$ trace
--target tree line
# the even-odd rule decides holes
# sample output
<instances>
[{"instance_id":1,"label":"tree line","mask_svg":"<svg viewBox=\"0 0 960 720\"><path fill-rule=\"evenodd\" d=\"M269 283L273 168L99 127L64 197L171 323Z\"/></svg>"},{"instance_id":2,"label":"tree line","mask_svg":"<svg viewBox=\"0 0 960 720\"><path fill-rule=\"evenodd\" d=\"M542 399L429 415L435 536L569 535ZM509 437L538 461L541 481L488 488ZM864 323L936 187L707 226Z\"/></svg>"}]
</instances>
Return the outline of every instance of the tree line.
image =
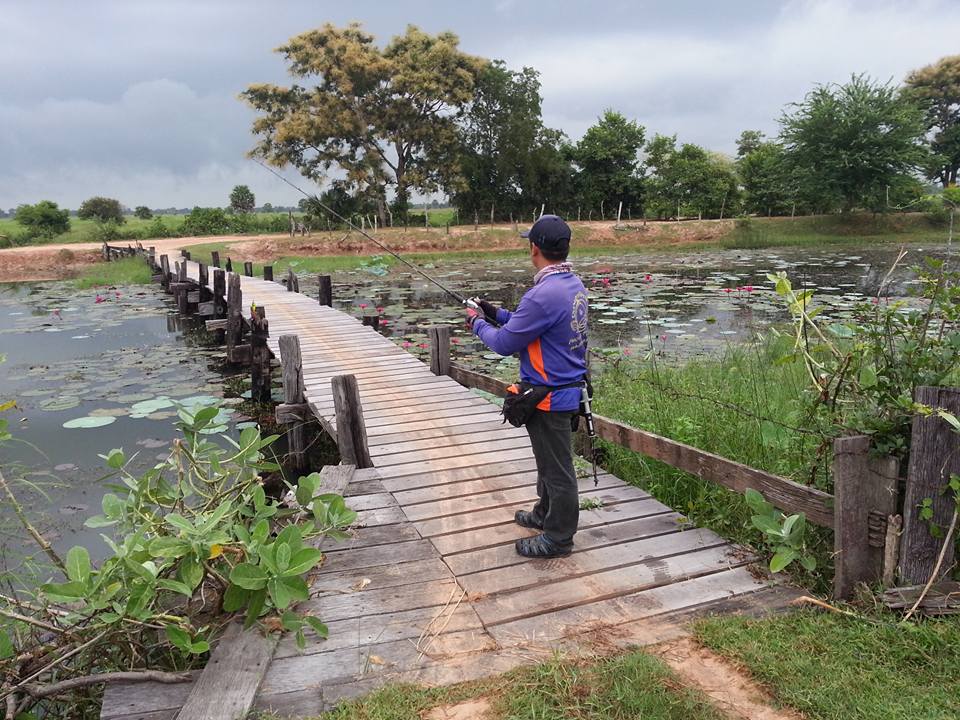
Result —
<instances>
[{"instance_id":1,"label":"tree line","mask_svg":"<svg viewBox=\"0 0 960 720\"><path fill-rule=\"evenodd\" d=\"M463 220L525 218L543 208L581 219L612 218L621 206L635 218L725 217L741 213L775 215L920 207L932 181L946 187L956 183L960 160L960 55L947 57L910 73L901 86L854 74L847 83L819 85L782 111L778 136L769 138L754 130L743 131L733 158L668 135L654 133L613 109L607 109L577 142L543 123L540 78L535 68L510 69L503 61L475 57L460 50L458 37L449 31L431 35L412 25L381 48L358 22L340 28L330 24L295 36L278 49L295 81L292 85L254 84L241 95L257 113L252 129L257 141L251 153L279 167L295 166L303 176L327 187L320 199L342 215L377 214L384 225L409 211L411 195L446 194Z\"/></svg>"}]
</instances>

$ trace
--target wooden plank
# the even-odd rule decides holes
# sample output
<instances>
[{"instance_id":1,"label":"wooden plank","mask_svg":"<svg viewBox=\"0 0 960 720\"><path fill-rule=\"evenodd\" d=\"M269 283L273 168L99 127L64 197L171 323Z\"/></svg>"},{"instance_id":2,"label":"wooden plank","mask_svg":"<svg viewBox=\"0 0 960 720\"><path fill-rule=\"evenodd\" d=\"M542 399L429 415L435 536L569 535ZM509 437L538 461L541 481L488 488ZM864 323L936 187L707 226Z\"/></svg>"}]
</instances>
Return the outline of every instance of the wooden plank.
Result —
<instances>
[{"instance_id":1,"label":"wooden plank","mask_svg":"<svg viewBox=\"0 0 960 720\"><path fill-rule=\"evenodd\" d=\"M492 526L513 521L514 513L524 501L520 500L489 509L478 509L465 514L449 515L423 520L411 520L423 537L430 537L451 533L457 533L488 526ZM596 492L584 492L583 495L599 498L603 503L603 508L609 508L621 503L647 499L649 495L637 488L624 485L620 487ZM521 497L522 493L514 491L505 491L516 497ZM468 498L461 499L466 502Z\"/></svg>"},{"instance_id":2,"label":"wooden plank","mask_svg":"<svg viewBox=\"0 0 960 720\"><path fill-rule=\"evenodd\" d=\"M457 581L468 593L489 594L520 591L530 587L544 588L561 578L565 582L581 577L585 584L600 587L594 580L595 574L612 572L622 568L626 572L635 565L729 544L725 540L710 530L698 528L680 532L674 528L674 532L580 551L565 558L547 561L527 561L523 563L460 576Z\"/></svg>"},{"instance_id":3,"label":"wooden plank","mask_svg":"<svg viewBox=\"0 0 960 720\"><path fill-rule=\"evenodd\" d=\"M897 512L899 462L894 458L871 458L871 437L862 435L837 438L833 446L833 472L835 497L834 560L834 597L844 599L851 597L857 582L878 582L882 575L883 548L870 546L869 516L871 511L880 511L884 518Z\"/></svg>"},{"instance_id":4,"label":"wooden plank","mask_svg":"<svg viewBox=\"0 0 960 720\"><path fill-rule=\"evenodd\" d=\"M146 718L150 720L157 718L174 718L176 713L189 696L193 686L193 682L170 684L151 682L111 683L105 686L102 702L100 720L125 720L129 718ZM194 678L199 677L201 670L188 673Z\"/></svg>"},{"instance_id":5,"label":"wooden plank","mask_svg":"<svg viewBox=\"0 0 960 720\"><path fill-rule=\"evenodd\" d=\"M420 475L435 470L443 470L461 467L475 467L479 463L493 459L490 454L481 452L462 456L437 460L416 461L379 468L384 480L413 475ZM497 453L495 458L499 462L528 459L533 455L529 448L518 448Z\"/></svg>"},{"instance_id":6,"label":"wooden plank","mask_svg":"<svg viewBox=\"0 0 960 720\"><path fill-rule=\"evenodd\" d=\"M395 612L401 610L411 610L419 608L444 606L462 592L454 580L441 580L413 584L400 587L365 591L355 596L330 595L308 600L297 606L299 611L312 613L326 620L336 620Z\"/></svg>"},{"instance_id":7,"label":"wooden plank","mask_svg":"<svg viewBox=\"0 0 960 720\"><path fill-rule=\"evenodd\" d=\"M335 551L327 551L325 560L318 573L335 572L341 572L359 568L374 567L385 564L415 561L436 557L436 551L431 543L427 540L417 539L393 544L388 553L380 546L360 547L340 547Z\"/></svg>"},{"instance_id":8,"label":"wooden plank","mask_svg":"<svg viewBox=\"0 0 960 720\"><path fill-rule=\"evenodd\" d=\"M449 325L436 325L428 328L428 335L430 346L430 370L434 375L443 376L449 375L450 365L450 350L451 328Z\"/></svg>"},{"instance_id":9,"label":"wooden plank","mask_svg":"<svg viewBox=\"0 0 960 720\"><path fill-rule=\"evenodd\" d=\"M526 432L509 426L497 426L491 423L479 430L465 431L450 427L446 433L426 439L413 439L403 440L391 443L384 443L380 437L377 444L371 446L371 454L383 458L390 455L420 450L434 449L439 445L454 445L458 447L463 447L474 444L507 439L521 439L530 441Z\"/></svg>"},{"instance_id":10,"label":"wooden plank","mask_svg":"<svg viewBox=\"0 0 960 720\"><path fill-rule=\"evenodd\" d=\"M520 537L535 534L535 531L519 527L510 518L507 522L473 530L437 536L430 539L437 551L446 557L456 553L466 552L513 542ZM581 532L589 528L608 525L660 513L673 512L670 508L652 498L646 498L637 500L619 503L588 511L581 511L579 525Z\"/></svg>"},{"instance_id":11,"label":"wooden plank","mask_svg":"<svg viewBox=\"0 0 960 720\"><path fill-rule=\"evenodd\" d=\"M356 526L370 527L378 525L390 525L407 522L403 509L398 506L361 511L357 513Z\"/></svg>"},{"instance_id":12,"label":"wooden plank","mask_svg":"<svg viewBox=\"0 0 960 720\"><path fill-rule=\"evenodd\" d=\"M488 628L491 634L504 647L535 640L540 643L547 643L564 637L599 629L615 627L628 622L635 622L705 604L712 601L753 593L766 587L746 567L737 567L653 587L597 602L560 609L536 616L505 623Z\"/></svg>"},{"instance_id":13,"label":"wooden plank","mask_svg":"<svg viewBox=\"0 0 960 720\"><path fill-rule=\"evenodd\" d=\"M586 578L563 579L545 586L482 597L474 602L474 607L486 627L540 615L543 626L550 623L550 612L632 593L645 588L669 584L700 575L706 575L748 562L736 557L731 546L724 545L668 557L644 560L632 565L612 570L594 573Z\"/></svg>"},{"instance_id":14,"label":"wooden plank","mask_svg":"<svg viewBox=\"0 0 960 720\"><path fill-rule=\"evenodd\" d=\"M468 434L500 431L507 435L521 436L527 434L525 430L514 428L501 422L482 419L476 422L471 422L465 425L447 426L437 423L435 427L428 427L390 433L381 433L379 427L377 433L368 430L368 436L371 440L371 453L377 447L376 454L389 454L392 445L406 445L410 443L424 443L424 445L415 445L411 447L424 446L430 446L451 437L455 438Z\"/></svg>"},{"instance_id":15,"label":"wooden plank","mask_svg":"<svg viewBox=\"0 0 960 720\"><path fill-rule=\"evenodd\" d=\"M310 590L311 596L318 597L332 593L347 595L428 581L454 578L451 572L439 555L417 561L394 563L373 567L339 571L322 574L313 579Z\"/></svg>"},{"instance_id":16,"label":"wooden plank","mask_svg":"<svg viewBox=\"0 0 960 720\"><path fill-rule=\"evenodd\" d=\"M377 466L381 468L412 462L420 462L466 455L498 455L503 451L519 449L526 449L532 453L532 448L528 437L506 437L500 439L462 444L450 443L444 446L425 449L416 449L377 457Z\"/></svg>"},{"instance_id":17,"label":"wooden plank","mask_svg":"<svg viewBox=\"0 0 960 720\"><path fill-rule=\"evenodd\" d=\"M357 469L355 465L347 463L342 463L339 465L329 465L322 468L320 474L320 484L318 490L318 494L334 494L343 495L347 487L352 480Z\"/></svg>"},{"instance_id":18,"label":"wooden plank","mask_svg":"<svg viewBox=\"0 0 960 720\"><path fill-rule=\"evenodd\" d=\"M658 509L648 515L616 523L590 527L580 529L575 536L574 554L586 550L614 545L624 542L663 535L679 531L687 526L682 515L674 512L663 512ZM530 561L517 553L513 542L516 538L516 532L508 542L489 547L444 556L445 563L458 578L463 578L471 573L523 564Z\"/></svg>"},{"instance_id":19,"label":"wooden plank","mask_svg":"<svg viewBox=\"0 0 960 720\"><path fill-rule=\"evenodd\" d=\"M927 416L919 414L914 415L908 475L905 492L899 568L901 580L906 584L924 584L932 577L943 547L943 560L937 570L936 580L944 579L954 566L955 544L933 536L930 529L933 523L944 531L949 527L956 505L952 493L944 492L952 474L960 474L960 458L956 433L944 420L935 414ZM931 408L941 408L960 417L960 390L951 388L917 387L914 393L914 401ZM924 519L921 515L921 506L928 497L931 501L932 518Z\"/></svg>"},{"instance_id":20,"label":"wooden plank","mask_svg":"<svg viewBox=\"0 0 960 720\"><path fill-rule=\"evenodd\" d=\"M380 493L372 493L360 496L347 497L346 502L349 508L356 511L362 511L390 507L395 507L399 504L391 493L382 492Z\"/></svg>"},{"instance_id":21,"label":"wooden plank","mask_svg":"<svg viewBox=\"0 0 960 720\"><path fill-rule=\"evenodd\" d=\"M344 550L356 549L378 545L390 545L407 541L420 539L420 535L413 526L400 524L359 528L352 528L348 530L349 538L344 540L336 540L328 538L319 543L318 548L329 553Z\"/></svg>"},{"instance_id":22,"label":"wooden plank","mask_svg":"<svg viewBox=\"0 0 960 720\"><path fill-rule=\"evenodd\" d=\"M535 491L537 476L535 471L525 473L516 473L475 480L469 480L408 490L396 490L393 495L407 510L419 503L428 503L516 488L528 488L531 497L536 497ZM592 477L578 478L579 487L588 494L595 489L605 489L624 485L623 481L607 473L600 473L598 476L599 484L595 487Z\"/></svg>"},{"instance_id":23,"label":"wooden plank","mask_svg":"<svg viewBox=\"0 0 960 720\"><path fill-rule=\"evenodd\" d=\"M481 479L522 473L537 469L534 458L530 457L526 459L514 462L494 462L487 464L478 464L461 468L450 468L421 473L414 476L405 476L398 478L381 478L384 488L391 492L408 489L423 488L469 480Z\"/></svg>"},{"instance_id":24,"label":"wooden plank","mask_svg":"<svg viewBox=\"0 0 960 720\"><path fill-rule=\"evenodd\" d=\"M266 674L278 640L275 634L264 635L258 626L244 631L240 622L233 622L226 630L192 689L178 716L184 720L191 718L203 718L207 720L233 720L246 717L252 706L257 692Z\"/></svg>"}]
</instances>

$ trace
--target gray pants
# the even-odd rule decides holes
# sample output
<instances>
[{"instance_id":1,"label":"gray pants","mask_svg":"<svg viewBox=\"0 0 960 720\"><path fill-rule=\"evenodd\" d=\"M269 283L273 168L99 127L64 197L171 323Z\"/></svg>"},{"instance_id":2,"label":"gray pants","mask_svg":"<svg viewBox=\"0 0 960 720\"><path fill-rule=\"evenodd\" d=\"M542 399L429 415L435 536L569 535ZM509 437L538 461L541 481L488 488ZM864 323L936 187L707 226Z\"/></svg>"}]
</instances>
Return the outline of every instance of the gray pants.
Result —
<instances>
[{"instance_id":1,"label":"gray pants","mask_svg":"<svg viewBox=\"0 0 960 720\"><path fill-rule=\"evenodd\" d=\"M573 462L571 422L574 412L546 412L537 410L526 424L536 462L538 475L537 488L539 500L532 510L533 517L543 526L544 534L557 544L566 547L573 544L573 537L578 527L579 509L578 486Z\"/></svg>"}]
</instances>

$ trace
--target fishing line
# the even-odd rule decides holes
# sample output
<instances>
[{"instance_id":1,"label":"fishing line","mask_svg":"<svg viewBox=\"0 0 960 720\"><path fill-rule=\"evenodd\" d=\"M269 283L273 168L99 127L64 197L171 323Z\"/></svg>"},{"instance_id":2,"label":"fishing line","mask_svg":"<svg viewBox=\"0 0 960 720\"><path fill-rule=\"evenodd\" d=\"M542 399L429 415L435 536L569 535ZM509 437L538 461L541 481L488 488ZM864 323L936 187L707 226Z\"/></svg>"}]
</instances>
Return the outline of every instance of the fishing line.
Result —
<instances>
[{"instance_id":1,"label":"fishing line","mask_svg":"<svg viewBox=\"0 0 960 720\"><path fill-rule=\"evenodd\" d=\"M309 200L336 218L408 267L455 299L459 303L484 316L483 311L475 301L466 298L445 286L440 282L426 273L417 266L404 258L385 244L377 240L361 228L325 204L315 195L310 195L288 179L267 165L255 158L251 158L256 163L296 190Z\"/></svg>"}]
</instances>

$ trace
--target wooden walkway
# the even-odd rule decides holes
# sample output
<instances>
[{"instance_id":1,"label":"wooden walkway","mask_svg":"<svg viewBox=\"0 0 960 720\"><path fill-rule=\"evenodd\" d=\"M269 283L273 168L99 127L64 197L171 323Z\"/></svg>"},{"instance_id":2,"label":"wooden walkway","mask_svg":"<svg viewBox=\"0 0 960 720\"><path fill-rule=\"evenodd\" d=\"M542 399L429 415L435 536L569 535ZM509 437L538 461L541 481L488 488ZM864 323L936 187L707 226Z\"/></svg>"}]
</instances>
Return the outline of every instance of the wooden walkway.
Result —
<instances>
[{"instance_id":1,"label":"wooden walkway","mask_svg":"<svg viewBox=\"0 0 960 720\"><path fill-rule=\"evenodd\" d=\"M448 377L432 375L428 367L358 320L275 283L243 276L243 301L265 307L272 353L280 357L279 336L296 333L301 345L306 393L313 412L328 431L336 433L330 378L346 372L357 376L374 468L356 471L345 493L360 517L349 541L323 543L326 560L312 581L312 598L298 607L327 621L331 632L327 641L311 636L303 653L286 636L279 644L256 698L255 707L294 717L315 714L391 680L443 685L493 674L543 658L557 648L582 652L660 641L683 632L682 624L691 614L712 609L761 611L782 605L793 594L757 578L747 565L753 558L711 531L686 525L680 515L642 491L605 472L595 489L592 477L581 480L581 496L598 499L600 508L583 511L574 554L565 559L528 561L515 554L513 540L530 532L512 523L514 510L531 506L535 498L536 468L526 432L501 423L498 408ZM104 698L102 718L174 719L192 686L142 684L109 686ZM197 264L189 263L189 277L198 278Z\"/></svg>"}]
</instances>

